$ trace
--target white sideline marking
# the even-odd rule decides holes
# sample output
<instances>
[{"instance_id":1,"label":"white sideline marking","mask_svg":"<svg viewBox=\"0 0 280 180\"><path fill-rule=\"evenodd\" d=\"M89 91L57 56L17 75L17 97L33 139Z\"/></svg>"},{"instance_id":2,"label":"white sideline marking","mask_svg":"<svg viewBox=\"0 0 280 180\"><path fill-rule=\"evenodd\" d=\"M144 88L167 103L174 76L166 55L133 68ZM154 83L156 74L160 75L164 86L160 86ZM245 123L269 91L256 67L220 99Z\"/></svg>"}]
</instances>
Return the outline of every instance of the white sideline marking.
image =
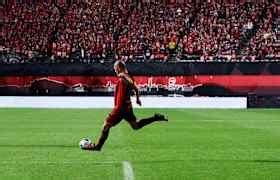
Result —
<instances>
[{"instance_id":1,"label":"white sideline marking","mask_svg":"<svg viewBox=\"0 0 280 180\"><path fill-rule=\"evenodd\" d=\"M134 180L134 175L132 167L130 162L126 161L123 161L123 166L124 180Z\"/></svg>"}]
</instances>

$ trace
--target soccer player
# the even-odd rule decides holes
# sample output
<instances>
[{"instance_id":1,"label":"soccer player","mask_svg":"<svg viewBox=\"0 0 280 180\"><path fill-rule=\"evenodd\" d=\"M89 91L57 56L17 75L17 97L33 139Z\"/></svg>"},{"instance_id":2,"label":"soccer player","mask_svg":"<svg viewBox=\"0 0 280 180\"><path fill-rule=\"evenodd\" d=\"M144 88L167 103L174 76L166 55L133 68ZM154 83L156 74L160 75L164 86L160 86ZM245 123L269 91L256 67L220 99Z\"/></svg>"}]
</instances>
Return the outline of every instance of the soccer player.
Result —
<instances>
[{"instance_id":1,"label":"soccer player","mask_svg":"<svg viewBox=\"0 0 280 180\"><path fill-rule=\"evenodd\" d=\"M88 150L99 151L102 149L103 145L108 137L110 129L115 126L123 119L127 121L134 130L140 129L147 125L152 123L156 121L168 121L165 116L157 113L150 117L141 120L137 120L133 112L130 96L134 90L136 97L136 103L141 106L141 102L139 96L139 92L137 86L132 78L128 74L128 72L125 63L121 61L116 61L114 65L114 69L116 73L119 78L115 89L114 98L114 108L105 121L101 134L96 144L91 144L83 149Z\"/></svg>"}]
</instances>

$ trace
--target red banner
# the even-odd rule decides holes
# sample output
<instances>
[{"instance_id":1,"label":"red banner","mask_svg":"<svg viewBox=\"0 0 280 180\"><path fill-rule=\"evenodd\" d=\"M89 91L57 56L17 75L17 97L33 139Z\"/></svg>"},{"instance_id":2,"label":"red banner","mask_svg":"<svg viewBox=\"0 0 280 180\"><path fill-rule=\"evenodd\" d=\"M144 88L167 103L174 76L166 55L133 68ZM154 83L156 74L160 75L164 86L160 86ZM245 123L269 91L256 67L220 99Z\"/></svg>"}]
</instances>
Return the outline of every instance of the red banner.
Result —
<instances>
[{"instance_id":1,"label":"red banner","mask_svg":"<svg viewBox=\"0 0 280 180\"><path fill-rule=\"evenodd\" d=\"M195 75L193 76L177 76L173 77L167 76L155 76L151 77L145 76L138 76L134 77L139 87L165 87L163 88L186 86L190 86L194 87L199 86L208 86L210 85L215 86L222 87L231 91L232 92L236 92L249 93L258 90L266 91L264 90L269 89L274 89L272 90L280 92L280 75L238 75L218 75L214 76L210 75ZM0 87L5 87L12 86L20 88L21 87L30 87L34 82L44 80L63 85L70 88L71 87L79 85L95 88L104 88L111 87L117 82L117 77L111 76L48 76L44 77L32 76L25 76L23 77L0 77Z\"/></svg>"}]
</instances>

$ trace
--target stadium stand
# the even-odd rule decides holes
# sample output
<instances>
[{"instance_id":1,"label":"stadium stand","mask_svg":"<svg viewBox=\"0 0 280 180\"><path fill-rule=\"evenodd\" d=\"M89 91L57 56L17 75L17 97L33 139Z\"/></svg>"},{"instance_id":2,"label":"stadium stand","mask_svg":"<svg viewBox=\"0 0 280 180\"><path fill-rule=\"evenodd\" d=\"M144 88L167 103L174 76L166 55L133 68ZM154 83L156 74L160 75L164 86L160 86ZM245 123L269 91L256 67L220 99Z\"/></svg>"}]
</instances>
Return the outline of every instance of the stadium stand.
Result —
<instances>
[{"instance_id":1,"label":"stadium stand","mask_svg":"<svg viewBox=\"0 0 280 180\"><path fill-rule=\"evenodd\" d=\"M23 0L21 1L1 1L1 39L0 47L2 63L51 62L101 62L116 59L122 59L126 61L138 61L143 62L158 61L162 62L169 61L264 61L276 61L280 59L279 19L280 9L276 1L266 1L248 2L244 0L236 1L221 1L217 0L201 1L180 1L176 3L172 1L129 1L85 1L77 0L59 1Z\"/></svg>"}]
</instances>

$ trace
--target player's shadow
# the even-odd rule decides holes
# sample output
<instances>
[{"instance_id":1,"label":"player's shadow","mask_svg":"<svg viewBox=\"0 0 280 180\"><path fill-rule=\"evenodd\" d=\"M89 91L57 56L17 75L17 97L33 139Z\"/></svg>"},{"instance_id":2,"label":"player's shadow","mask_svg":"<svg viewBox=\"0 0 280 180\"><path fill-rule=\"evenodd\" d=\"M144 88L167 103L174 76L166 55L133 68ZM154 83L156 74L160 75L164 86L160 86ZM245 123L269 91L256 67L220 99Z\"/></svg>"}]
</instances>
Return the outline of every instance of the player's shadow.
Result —
<instances>
[{"instance_id":1,"label":"player's shadow","mask_svg":"<svg viewBox=\"0 0 280 180\"><path fill-rule=\"evenodd\" d=\"M255 160L252 162L261 163L280 163L280 160Z\"/></svg>"},{"instance_id":2,"label":"player's shadow","mask_svg":"<svg viewBox=\"0 0 280 180\"><path fill-rule=\"evenodd\" d=\"M19 147L26 148L76 148L79 146L75 145L71 145L55 144L20 144L6 145L0 144L0 148L10 147L11 148L15 148Z\"/></svg>"}]
</instances>

